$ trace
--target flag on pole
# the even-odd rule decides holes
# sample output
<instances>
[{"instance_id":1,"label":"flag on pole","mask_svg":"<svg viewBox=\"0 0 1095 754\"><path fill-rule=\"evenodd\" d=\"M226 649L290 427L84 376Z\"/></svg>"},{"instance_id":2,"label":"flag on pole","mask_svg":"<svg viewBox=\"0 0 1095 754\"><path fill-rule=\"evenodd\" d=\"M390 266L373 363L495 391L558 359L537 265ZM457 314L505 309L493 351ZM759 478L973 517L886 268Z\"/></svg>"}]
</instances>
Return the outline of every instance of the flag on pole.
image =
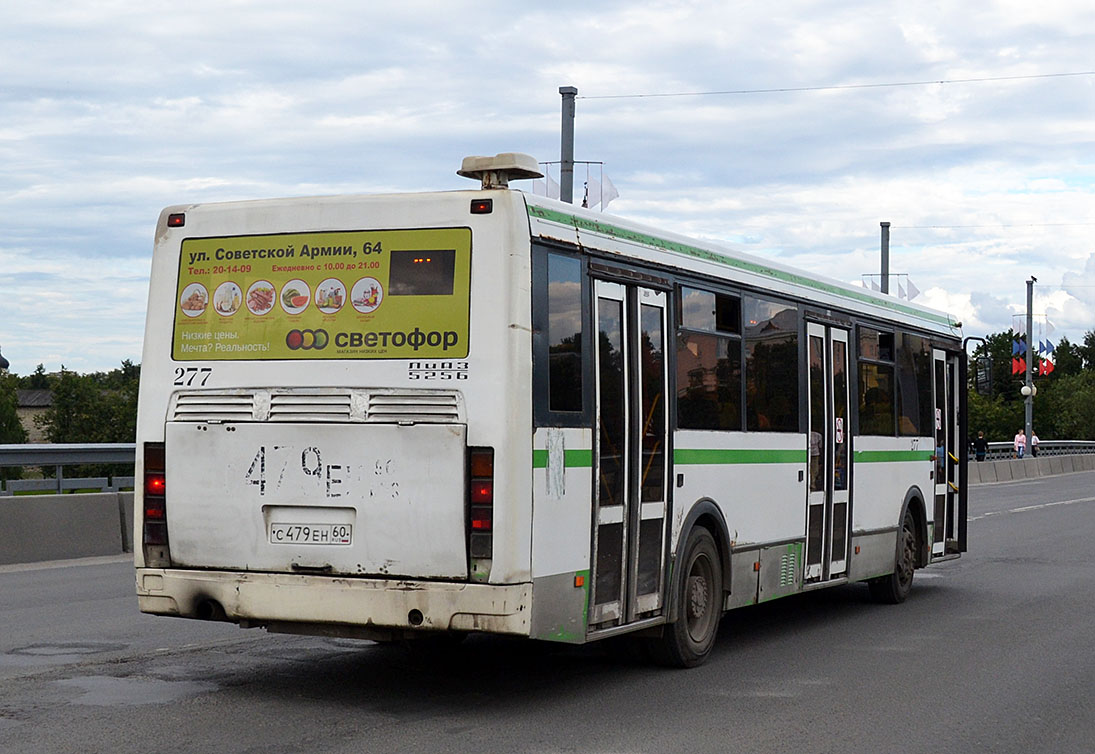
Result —
<instances>
[{"instance_id":1,"label":"flag on pole","mask_svg":"<svg viewBox=\"0 0 1095 754\"><path fill-rule=\"evenodd\" d=\"M898 291L898 299L906 299L906 292L901 280L899 279L897 283Z\"/></svg>"},{"instance_id":2,"label":"flag on pole","mask_svg":"<svg viewBox=\"0 0 1095 754\"><path fill-rule=\"evenodd\" d=\"M612 200L619 197L619 193L607 175L602 175L602 182L592 177L586 182L586 199L588 208L593 209L600 206L603 211Z\"/></svg>"},{"instance_id":3,"label":"flag on pole","mask_svg":"<svg viewBox=\"0 0 1095 754\"><path fill-rule=\"evenodd\" d=\"M549 175L542 179L537 179L533 181L533 194L555 199L560 199L560 191L559 184Z\"/></svg>"},{"instance_id":4,"label":"flag on pole","mask_svg":"<svg viewBox=\"0 0 1095 754\"><path fill-rule=\"evenodd\" d=\"M907 285L907 290L908 300L911 301L917 297L920 293L920 290L915 286L911 280L908 280Z\"/></svg>"},{"instance_id":5,"label":"flag on pole","mask_svg":"<svg viewBox=\"0 0 1095 754\"><path fill-rule=\"evenodd\" d=\"M880 288L878 284L874 279L873 275L869 280L870 284L870 289L875 292L879 292Z\"/></svg>"}]
</instances>

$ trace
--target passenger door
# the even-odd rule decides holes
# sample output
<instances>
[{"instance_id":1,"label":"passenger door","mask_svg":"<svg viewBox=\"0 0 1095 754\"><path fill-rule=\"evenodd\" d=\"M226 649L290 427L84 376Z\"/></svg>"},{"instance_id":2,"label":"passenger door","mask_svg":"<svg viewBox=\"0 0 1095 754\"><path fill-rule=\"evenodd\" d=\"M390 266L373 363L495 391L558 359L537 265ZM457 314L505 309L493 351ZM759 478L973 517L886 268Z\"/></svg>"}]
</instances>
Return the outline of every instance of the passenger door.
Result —
<instances>
[{"instance_id":1,"label":"passenger door","mask_svg":"<svg viewBox=\"0 0 1095 754\"><path fill-rule=\"evenodd\" d=\"M935 487L934 521L932 541L932 555L942 555L950 551L957 552L957 505L959 460L956 445L959 434L957 410L958 369L957 358L948 358L945 350L933 349L934 434L935 440Z\"/></svg>"},{"instance_id":2,"label":"passenger door","mask_svg":"<svg viewBox=\"0 0 1095 754\"><path fill-rule=\"evenodd\" d=\"M848 330L817 323L807 323L807 352L809 383L808 481L807 490L805 581L821 581L846 575L850 507L851 439L849 415Z\"/></svg>"},{"instance_id":3,"label":"passenger door","mask_svg":"<svg viewBox=\"0 0 1095 754\"><path fill-rule=\"evenodd\" d=\"M589 622L591 626L620 625L660 613L663 604L668 465L668 415L666 395L666 293L637 286L599 280L595 282L595 411L593 579Z\"/></svg>"}]
</instances>

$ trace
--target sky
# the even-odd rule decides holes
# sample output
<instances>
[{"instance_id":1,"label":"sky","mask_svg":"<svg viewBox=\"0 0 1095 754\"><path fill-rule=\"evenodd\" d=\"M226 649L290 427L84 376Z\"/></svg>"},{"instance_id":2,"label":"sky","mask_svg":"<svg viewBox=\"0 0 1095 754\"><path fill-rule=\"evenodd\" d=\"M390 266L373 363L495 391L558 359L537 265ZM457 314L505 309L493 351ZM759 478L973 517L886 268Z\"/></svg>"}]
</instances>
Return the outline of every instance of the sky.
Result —
<instances>
[{"instance_id":1,"label":"sky","mask_svg":"<svg viewBox=\"0 0 1095 754\"><path fill-rule=\"evenodd\" d=\"M354 0L245 0L0 2L0 350L17 374L54 370L103 371L140 360L153 232L160 209L173 204L292 196L472 188L455 173L463 156L519 151L545 161L560 159L560 86L576 86L575 158L600 163L619 193L608 212L854 283L879 270L880 221L891 222L891 271L921 290L917 302L955 314L970 337L1008 330L1026 306L1026 281L1034 276L1035 338L1081 340L1095 325L1095 6L1082 0L889 2L874 0L754 2L508 2L498 0L377 3Z\"/></svg>"}]
</instances>

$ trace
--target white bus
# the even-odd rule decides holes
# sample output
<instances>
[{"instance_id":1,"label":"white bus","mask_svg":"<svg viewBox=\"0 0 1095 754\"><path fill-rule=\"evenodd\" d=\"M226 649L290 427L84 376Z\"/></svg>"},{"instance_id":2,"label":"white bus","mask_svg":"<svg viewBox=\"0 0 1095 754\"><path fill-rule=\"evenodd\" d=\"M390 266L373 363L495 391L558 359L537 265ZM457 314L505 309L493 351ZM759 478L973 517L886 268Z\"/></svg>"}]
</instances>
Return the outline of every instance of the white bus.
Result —
<instances>
[{"instance_id":1,"label":"white bus","mask_svg":"<svg viewBox=\"0 0 1095 754\"><path fill-rule=\"evenodd\" d=\"M939 312L737 252L511 189L507 181L539 175L532 157L509 153L465 160L461 174L483 180L475 190L397 195L349 196L174 206L162 211L156 231L139 402L135 565L140 609L147 613L232 622L269 631L393 640L484 632L579 644L632 632L661 662L692 667L708 657L723 611L827 586L863 581L879 601L904 601L916 569L965 551L965 361L958 322Z\"/></svg>"}]
</instances>

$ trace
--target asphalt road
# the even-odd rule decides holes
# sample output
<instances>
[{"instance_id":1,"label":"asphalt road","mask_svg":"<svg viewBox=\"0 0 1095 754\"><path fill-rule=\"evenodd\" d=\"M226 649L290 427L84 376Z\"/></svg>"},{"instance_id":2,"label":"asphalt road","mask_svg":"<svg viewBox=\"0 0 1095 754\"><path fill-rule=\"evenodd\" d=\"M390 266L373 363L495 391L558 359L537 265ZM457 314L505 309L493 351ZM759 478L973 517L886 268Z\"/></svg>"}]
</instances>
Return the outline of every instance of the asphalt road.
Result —
<instances>
[{"instance_id":1,"label":"asphalt road","mask_svg":"<svg viewBox=\"0 0 1095 754\"><path fill-rule=\"evenodd\" d=\"M723 621L716 651L706 665L690 671L670 671L608 656L602 647L563 648L476 637L444 657L351 641L279 636L234 627L137 614L131 565L117 558L33 567L0 567L0 752L604 752L1095 752L1095 471L973 488L969 527L971 552L961 559L917 572L912 595L903 606L874 606L860 584L837 588L731 613Z\"/></svg>"}]
</instances>

